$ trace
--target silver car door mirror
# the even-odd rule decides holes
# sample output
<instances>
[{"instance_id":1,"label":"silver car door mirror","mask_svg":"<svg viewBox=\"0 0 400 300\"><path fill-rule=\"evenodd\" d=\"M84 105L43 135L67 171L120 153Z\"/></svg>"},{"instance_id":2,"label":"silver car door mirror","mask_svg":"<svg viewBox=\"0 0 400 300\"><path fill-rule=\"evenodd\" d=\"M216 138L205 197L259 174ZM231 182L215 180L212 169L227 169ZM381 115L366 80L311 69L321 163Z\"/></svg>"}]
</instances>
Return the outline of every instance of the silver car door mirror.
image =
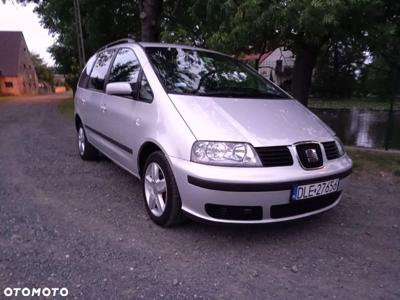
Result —
<instances>
[{"instance_id":1,"label":"silver car door mirror","mask_svg":"<svg viewBox=\"0 0 400 300\"><path fill-rule=\"evenodd\" d=\"M126 82L111 82L113 83L108 83L106 86L106 93L110 95L128 96L132 96L133 94L133 90L130 83Z\"/></svg>"}]
</instances>

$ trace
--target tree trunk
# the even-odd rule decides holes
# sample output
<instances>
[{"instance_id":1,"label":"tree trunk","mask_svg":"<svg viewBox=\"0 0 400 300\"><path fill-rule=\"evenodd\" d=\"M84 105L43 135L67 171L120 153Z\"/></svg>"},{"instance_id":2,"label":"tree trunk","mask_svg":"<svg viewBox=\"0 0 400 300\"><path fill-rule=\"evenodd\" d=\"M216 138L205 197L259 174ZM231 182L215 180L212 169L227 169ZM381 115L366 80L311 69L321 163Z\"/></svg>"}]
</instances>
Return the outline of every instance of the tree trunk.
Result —
<instances>
[{"instance_id":1,"label":"tree trunk","mask_svg":"<svg viewBox=\"0 0 400 300\"><path fill-rule=\"evenodd\" d=\"M141 40L145 42L160 42L160 25L163 0L141 0L139 3L140 8L141 30Z\"/></svg>"},{"instance_id":2,"label":"tree trunk","mask_svg":"<svg viewBox=\"0 0 400 300\"><path fill-rule=\"evenodd\" d=\"M308 99L310 91L312 78L313 69L314 69L318 55L318 49L313 48L305 46L300 46L302 47L298 47L294 50L296 58L293 71L293 76L291 88L291 92L294 97L307 107L308 104Z\"/></svg>"}]
</instances>

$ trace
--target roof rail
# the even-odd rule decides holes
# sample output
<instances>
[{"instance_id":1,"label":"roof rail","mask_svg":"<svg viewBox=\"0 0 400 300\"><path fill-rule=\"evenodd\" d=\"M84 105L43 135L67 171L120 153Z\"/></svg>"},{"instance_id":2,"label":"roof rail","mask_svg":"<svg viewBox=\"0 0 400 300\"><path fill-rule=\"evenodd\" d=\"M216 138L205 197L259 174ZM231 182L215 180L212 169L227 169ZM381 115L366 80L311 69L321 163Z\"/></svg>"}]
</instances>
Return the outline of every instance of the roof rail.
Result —
<instances>
[{"instance_id":1,"label":"roof rail","mask_svg":"<svg viewBox=\"0 0 400 300\"><path fill-rule=\"evenodd\" d=\"M108 48L119 44L128 43L132 43L136 42L133 38L129 37L127 38L120 39L105 45L106 46L101 47L97 52L101 51Z\"/></svg>"}]
</instances>

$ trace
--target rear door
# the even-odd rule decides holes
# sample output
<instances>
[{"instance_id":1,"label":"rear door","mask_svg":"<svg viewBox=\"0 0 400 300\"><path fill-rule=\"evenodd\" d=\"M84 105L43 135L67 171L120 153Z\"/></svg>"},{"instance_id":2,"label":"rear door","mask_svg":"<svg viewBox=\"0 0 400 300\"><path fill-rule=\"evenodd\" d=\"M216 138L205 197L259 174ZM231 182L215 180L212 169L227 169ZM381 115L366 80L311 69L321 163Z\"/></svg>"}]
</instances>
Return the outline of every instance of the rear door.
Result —
<instances>
[{"instance_id":1,"label":"rear door","mask_svg":"<svg viewBox=\"0 0 400 300\"><path fill-rule=\"evenodd\" d=\"M98 54L88 81L88 92L86 97L85 110L87 111L85 119L83 122L90 142L92 143L101 150L105 149L106 141L102 133L102 122L104 121L101 114L104 114L104 108L102 105L105 95L104 91L105 87L105 80L111 64L115 50L106 50Z\"/></svg>"},{"instance_id":2,"label":"rear door","mask_svg":"<svg viewBox=\"0 0 400 300\"><path fill-rule=\"evenodd\" d=\"M128 48L121 48L118 51L112 65L107 83L118 82L129 82L134 92L131 96L106 95L102 100L102 107L106 109L102 115L102 121L99 128L108 138L109 142L107 146L107 150L111 156L127 169L132 170L135 159L134 151L136 153L138 149L134 149L136 132L139 128L135 123L137 116L137 101L136 101L139 84L139 80L142 71L138 60L132 49Z\"/></svg>"}]
</instances>

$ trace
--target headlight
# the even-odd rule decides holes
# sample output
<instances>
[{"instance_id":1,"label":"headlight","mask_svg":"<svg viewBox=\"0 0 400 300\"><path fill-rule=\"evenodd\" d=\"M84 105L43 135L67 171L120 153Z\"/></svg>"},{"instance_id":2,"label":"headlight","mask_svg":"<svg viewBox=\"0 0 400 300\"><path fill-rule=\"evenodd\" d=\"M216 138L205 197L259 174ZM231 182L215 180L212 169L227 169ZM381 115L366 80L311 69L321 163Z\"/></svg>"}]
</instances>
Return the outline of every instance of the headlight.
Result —
<instances>
[{"instance_id":1,"label":"headlight","mask_svg":"<svg viewBox=\"0 0 400 300\"><path fill-rule=\"evenodd\" d=\"M212 165L233 166L262 167L262 164L257 154L251 145L246 143L224 142L202 141L194 142L191 153L191 161L199 163Z\"/></svg>"},{"instance_id":2,"label":"headlight","mask_svg":"<svg viewBox=\"0 0 400 300\"><path fill-rule=\"evenodd\" d=\"M338 149L340 156L343 156L345 153L344 147L342 142L341 141L338 137L335 137L335 141L338 148Z\"/></svg>"}]
</instances>

